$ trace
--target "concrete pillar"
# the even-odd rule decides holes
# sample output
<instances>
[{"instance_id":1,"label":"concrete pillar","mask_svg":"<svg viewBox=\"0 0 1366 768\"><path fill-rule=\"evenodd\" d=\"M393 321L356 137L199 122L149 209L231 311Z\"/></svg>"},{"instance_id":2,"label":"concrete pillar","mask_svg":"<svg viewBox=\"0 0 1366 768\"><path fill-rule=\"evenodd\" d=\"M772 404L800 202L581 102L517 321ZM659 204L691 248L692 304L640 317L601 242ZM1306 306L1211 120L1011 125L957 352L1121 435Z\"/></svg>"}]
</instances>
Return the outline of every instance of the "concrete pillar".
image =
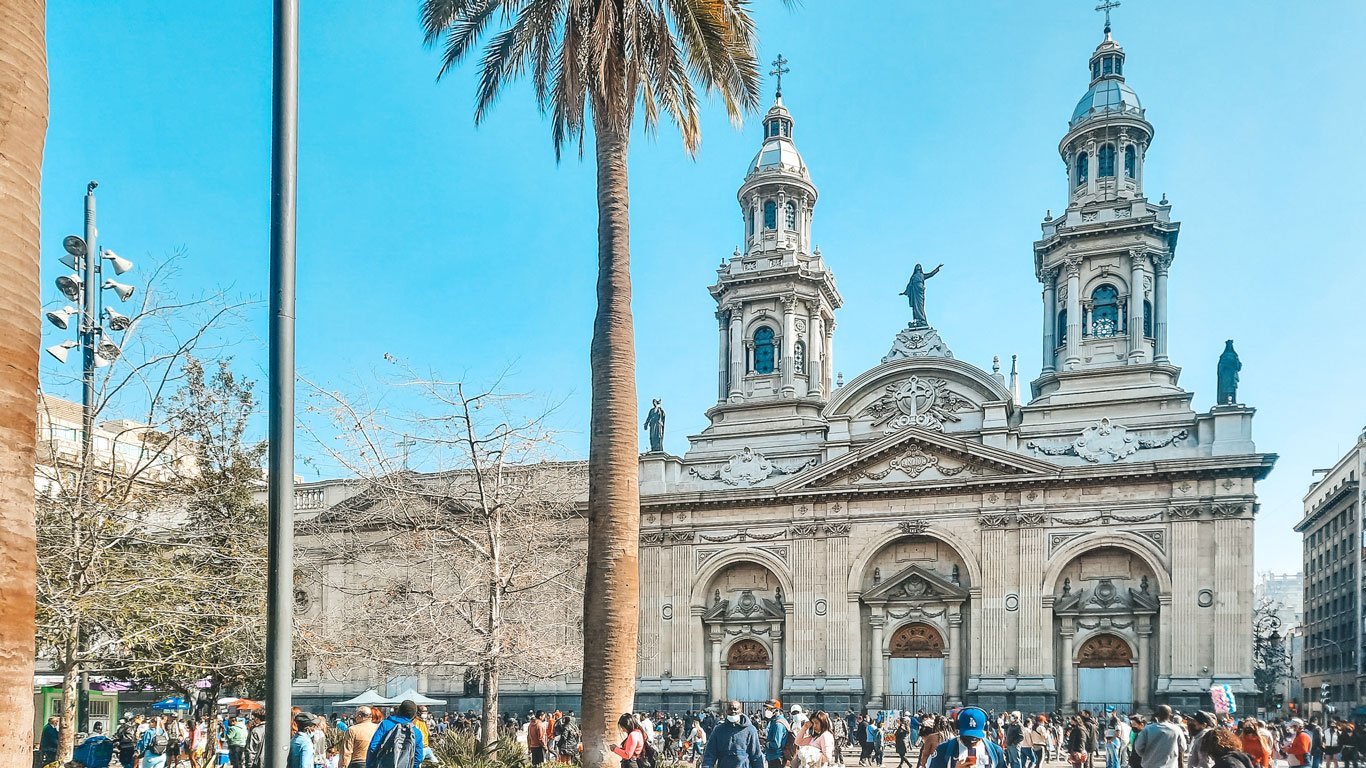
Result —
<instances>
[{"instance_id":1,"label":"concrete pillar","mask_svg":"<svg viewBox=\"0 0 1366 768\"><path fill-rule=\"evenodd\" d=\"M770 676L770 699L781 699L784 679L784 638L780 626L774 628L772 636L773 651L772 664L772 672Z\"/></svg>"},{"instance_id":2,"label":"concrete pillar","mask_svg":"<svg viewBox=\"0 0 1366 768\"><path fill-rule=\"evenodd\" d=\"M1066 352L1065 369L1070 370L1080 364L1080 343L1082 330L1080 293L1081 289L1080 272L1081 258L1077 256L1069 256L1066 263L1067 285L1067 309Z\"/></svg>"},{"instance_id":3,"label":"concrete pillar","mask_svg":"<svg viewBox=\"0 0 1366 768\"><path fill-rule=\"evenodd\" d=\"M964 650L961 646L961 630L962 618L960 609L956 609L948 616L948 657L946 663L946 679L945 684L946 704L961 702L961 693L962 661L964 654Z\"/></svg>"},{"instance_id":4,"label":"concrete pillar","mask_svg":"<svg viewBox=\"0 0 1366 768\"><path fill-rule=\"evenodd\" d=\"M725 691L723 687L722 672L722 658L721 654L722 636L721 632L713 631L710 635L712 646L710 676L710 700L719 701L725 698Z\"/></svg>"},{"instance_id":5,"label":"concrete pillar","mask_svg":"<svg viewBox=\"0 0 1366 768\"><path fill-rule=\"evenodd\" d=\"M1043 276L1044 284L1043 293L1044 315L1043 342L1042 373L1048 373L1056 370L1056 328L1057 320L1056 281L1058 269L1046 269Z\"/></svg>"},{"instance_id":6,"label":"concrete pillar","mask_svg":"<svg viewBox=\"0 0 1366 768\"><path fill-rule=\"evenodd\" d=\"M730 372L728 396L731 402L739 402L743 400L742 384L745 371L745 347L742 335L742 312L740 303L736 302L728 305L730 332L729 355Z\"/></svg>"},{"instance_id":7,"label":"concrete pillar","mask_svg":"<svg viewBox=\"0 0 1366 768\"><path fill-rule=\"evenodd\" d=\"M824 357L825 375L824 388L827 393L833 395L834 391L834 383L835 372L833 362L833 334L835 326L833 319L825 323L824 346Z\"/></svg>"},{"instance_id":8,"label":"concrete pillar","mask_svg":"<svg viewBox=\"0 0 1366 768\"><path fill-rule=\"evenodd\" d=\"M1130 252L1131 265L1128 314L1129 360L1133 363L1143 363L1147 360L1146 342L1143 331L1143 306L1144 302L1143 289L1143 268L1144 252L1136 249Z\"/></svg>"},{"instance_id":9,"label":"concrete pillar","mask_svg":"<svg viewBox=\"0 0 1366 768\"><path fill-rule=\"evenodd\" d=\"M1087 190L1089 194L1094 195L1097 191L1099 167L1098 150L1098 146L1094 140L1087 141L1088 161L1088 179Z\"/></svg>"},{"instance_id":10,"label":"concrete pillar","mask_svg":"<svg viewBox=\"0 0 1366 768\"><path fill-rule=\"evenodd\" d=\"M787 297L782 300L783 312L783 328L781 370L781 396L790 398L795 396L795 374L794 355L796 335L794 319L796 302L795 297Z\"/></svg>"},{"instance_id":11,"label":"concrete pillar","mask_svg":"<svg viewBox=\"0 0 1366 768\"><path fill-rule=\"evenodd\" d=\"M883 634L885 619L879 608L873 608L874 612L870 619L872 640L870 693L872 702L880 706L883 702L884 688L884 682L886 678L886 659Z\"/></svg>"},{"instance_id":12,"label":"concrete pillar","mask_svg":"<svg viewBox=\"0 0 1366 768\"><path fill-rule=\"evenodd\" d=\"M1136 679L1134 687L1135 708L1146 707L1150 702L1149 684L1150 674L1149 648L1151 640L1151 631L1140 629L1137 642L1138 648L1136 670Z\"/></svg>"},{"instance_id":13,"label":"concrete pillar","mask_svg":"<svg viewBox=\"0 0 1366 768\"><path fill-rule=\"evenodd\" d=\"M808 316L807 367L806 372L807 396L821 398L824 394L824 386L823 323L818 310Z\"/></svg>"},{"instance_id":14,"label":"concrete pillar","mask_svg":"<svg viewBox=\"0 0 1366 768\"><path fill-rule=\"evenodd\" d=\"M717 310L716 315L718 322L719 335L718 346L719 351L718 372L718 402L725 402L729 393L728 368L728 324L727 313L723 310Z\"/></svg>"},{"instance_id":15,"label":"concrete pillar","mask_svg":"<svg viewBox=\"0 0 1366 768\"><path fill-rule=\"evenodd\" d=\"M1155 349L1154 362L1161 363L1169 362L1167 351L1167 282L1168 272L1172 259L1171 254L1153 254L1152 259L1155 273L1154 282L1154 298L1153 305Z\"/></svg>"},{"instance_id":16,"label":"concrete pillar","mask_svg":"<svg viewBox=\"0 0 1366 768\"><path fill-rule=\"evenodd\" d=\"M1076 671L1073 648L1074 631L1065 629L1062 634L1062 652L1059 667L1061 677L1060 686L1060 699L1058 708L1065 712L1075 711L1076 699Z\"/></svg>"}]
</instances>

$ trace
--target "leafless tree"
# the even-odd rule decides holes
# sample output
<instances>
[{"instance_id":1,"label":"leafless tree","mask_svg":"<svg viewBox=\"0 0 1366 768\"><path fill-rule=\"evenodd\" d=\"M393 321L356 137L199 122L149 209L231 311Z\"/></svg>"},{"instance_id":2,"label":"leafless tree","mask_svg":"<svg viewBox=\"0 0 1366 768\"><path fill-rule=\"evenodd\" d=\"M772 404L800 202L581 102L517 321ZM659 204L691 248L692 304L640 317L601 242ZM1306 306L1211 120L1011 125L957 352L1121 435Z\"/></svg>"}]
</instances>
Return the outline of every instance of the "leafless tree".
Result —
<instances>
[{"instance_id":1,"label":"leafless tree","mask_svg":"<svg viewBox=\"0 0 1366 768\"><path fill-rule=\"evenodd\" d=\"M509 679L548 679L578 672L582 657L581 609L586 549L585 523L578 509L588 490L584 463L556 460L555 436L546 423L546 414L519 415L528 398L498 393L497 387L471 392L464 383L407 379L402 385L419 394L416 412L401 415L317 388L309 410L325 415L338 436L325 442L330 456L356 478L357 494L301 525L300 580L325 594L326 609L305 612L300 619L301 645L331 674L366 668L378 674L464 674L477 677L483 700L482 742L487 750L496 747L500 682Z\"/></svg>"}]
</instances>

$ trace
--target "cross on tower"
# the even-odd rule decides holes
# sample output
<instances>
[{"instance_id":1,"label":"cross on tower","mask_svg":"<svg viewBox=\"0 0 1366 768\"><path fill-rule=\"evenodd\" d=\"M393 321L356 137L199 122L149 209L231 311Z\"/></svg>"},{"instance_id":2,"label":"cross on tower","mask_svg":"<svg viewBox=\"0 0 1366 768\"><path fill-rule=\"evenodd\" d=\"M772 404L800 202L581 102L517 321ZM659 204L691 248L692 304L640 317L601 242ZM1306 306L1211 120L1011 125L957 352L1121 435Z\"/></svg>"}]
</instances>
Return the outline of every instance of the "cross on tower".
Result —
<instances>
[{"instance_id":1,"label":"cross on tower","mask_svg":"<svg viewBox=\"0 0 1366 768\"><path fill-rule=\"evenodd\" d=\"M1105 12L1105 24L1104 31L1108 34L1111 30L1111 23L1110 14L1111 10L1122 5L1118 0L1105 0L1095 8L1096 12Z\"/></svg>"},{"instance_id":2,"label":"cross on tower","mask_svg":"<svg viewBox=\"0 0 1366 768\"><path fill-rule=\"evenodd\" d=\"M781 87L782 76L791 71L785 65L789 62L779 53L776 59L772 62L774 69L770 71L770 75L776 76L776 96L780 99L782 94Z\"/></svg>"}]
</instances>

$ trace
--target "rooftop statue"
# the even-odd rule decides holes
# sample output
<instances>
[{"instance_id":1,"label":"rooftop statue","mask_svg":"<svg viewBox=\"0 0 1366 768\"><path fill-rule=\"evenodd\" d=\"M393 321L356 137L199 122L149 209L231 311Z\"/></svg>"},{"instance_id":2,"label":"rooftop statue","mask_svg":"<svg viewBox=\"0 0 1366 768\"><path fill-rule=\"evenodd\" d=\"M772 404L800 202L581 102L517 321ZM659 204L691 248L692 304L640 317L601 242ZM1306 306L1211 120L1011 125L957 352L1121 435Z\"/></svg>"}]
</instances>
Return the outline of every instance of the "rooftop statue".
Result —
<instances>
[{"instance_id":1,"label":"rooftop statue","mask_svg":"<svg viewBox=\"0 0 1366 768\"><path fill-rule=\"evenodd\" d=\"M664 451L663 445L666 415L659 399L654 399L643 428L649 431L650 453L660 453Z\"/></svg>"},{"instance_id":2,"label":"rooftop statue","mask_svg":"<svg viewBox=\"0 0 1366 768\"><path fill-rule=\"evenodd\" d=\"M942 264L938 266L928 273L924 272L921 264L917 263L905 289L900 295L906 295L913 314L912 326L928 326L925 307L926 281L936 275L942 268Z\"/></svg>"},{"instance_id":3,"label":"rooftop statue","mask_svg":"<svg viewBox=\"0 0 1366 768\"><path fill-rule=\"evenodd\" d=\"M1224 405L1237 403L1237 390L1241 365L1240 359L1233 346L1233 340L1227 340L1225 348L1218 361L1217 368L1217 405Z\"/></svg>"}]
</instances>

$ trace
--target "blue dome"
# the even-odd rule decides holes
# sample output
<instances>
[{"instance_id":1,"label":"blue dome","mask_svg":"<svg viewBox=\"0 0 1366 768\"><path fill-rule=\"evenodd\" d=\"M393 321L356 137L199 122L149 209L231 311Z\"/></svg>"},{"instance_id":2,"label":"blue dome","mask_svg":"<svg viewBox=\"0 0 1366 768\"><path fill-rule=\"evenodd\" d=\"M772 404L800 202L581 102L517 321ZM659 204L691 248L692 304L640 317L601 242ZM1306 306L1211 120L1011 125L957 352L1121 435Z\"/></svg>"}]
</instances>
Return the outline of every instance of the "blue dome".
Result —
<instances>
[{"instance_id":1,"label":"blue dome","mask_svg":"<svg viewBox=\"0 0 1366 768\"><path fill-rule=\"evenodd\" d=\"M1070 125L1074 126L1093 114L1104 112L1124 112L1141 111L1141 104L1135 92L1121 80L1110 78L1105 78L1094 84L1081 99L1078 103L1071 120Z\"/></svg>"}]
</instances>

